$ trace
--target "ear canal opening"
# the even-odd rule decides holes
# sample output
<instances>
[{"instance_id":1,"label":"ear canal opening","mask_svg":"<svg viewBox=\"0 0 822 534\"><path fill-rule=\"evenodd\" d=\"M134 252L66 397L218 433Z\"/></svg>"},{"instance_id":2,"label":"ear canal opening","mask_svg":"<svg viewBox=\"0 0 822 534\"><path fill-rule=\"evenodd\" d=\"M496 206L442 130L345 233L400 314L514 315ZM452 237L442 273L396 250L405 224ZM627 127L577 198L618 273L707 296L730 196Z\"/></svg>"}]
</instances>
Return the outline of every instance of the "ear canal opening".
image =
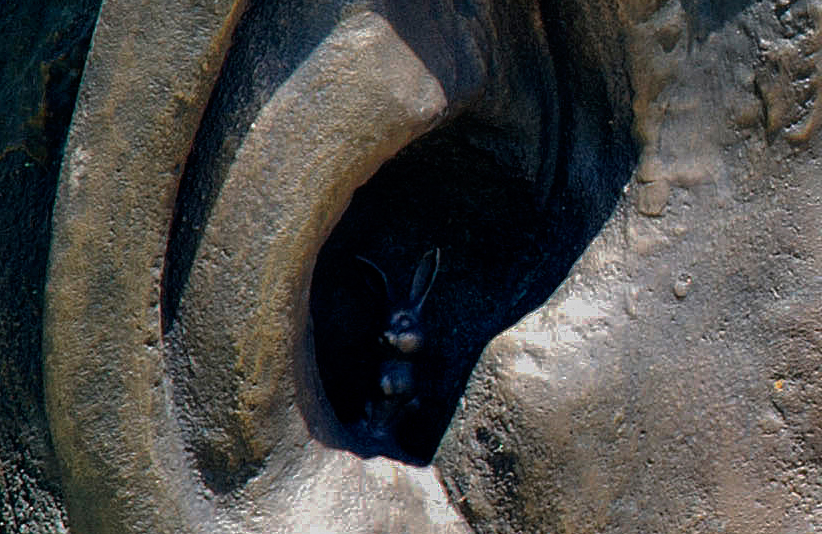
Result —
<instances>
[{"instance_id":1,"label":"ear canal opening","mask_svg":"<svg viewBox=\"0 0 822 534\"><path fill-rule=\"evenodd\" d=\"M458 406L475 365L489 341L545 302L566 277L569 270L613 211L636 164L637 149L631 134L632 114L629 84L616 46L612 66L581 64L584 58L575 52L585 47L587 36L570 32L563 19L582 16L574 2L542 2L543 13L555 65L560 113L556 156L555 175L541 183L519 168L512 168L510 155L543 150L532 146L521 146L498 128L467 112L404 148L359 189L318 254L311 286L310 305L317 372L325 395L346 436L328 446L341 446L365 458L379 455L418 465L430 464ZM376 343L385 319L360 271L363 263L378 268L379 279L390 288L407 288L425 304L422 316L425 342L421 351L410 356L415 396L402 409L378 403L393 400L380 396L381 364L398 357ZM369 413L391 413L390 424L381 428L368 427ZM554 157L551 149L539 157Z\"/></svg>"}]
</instances>

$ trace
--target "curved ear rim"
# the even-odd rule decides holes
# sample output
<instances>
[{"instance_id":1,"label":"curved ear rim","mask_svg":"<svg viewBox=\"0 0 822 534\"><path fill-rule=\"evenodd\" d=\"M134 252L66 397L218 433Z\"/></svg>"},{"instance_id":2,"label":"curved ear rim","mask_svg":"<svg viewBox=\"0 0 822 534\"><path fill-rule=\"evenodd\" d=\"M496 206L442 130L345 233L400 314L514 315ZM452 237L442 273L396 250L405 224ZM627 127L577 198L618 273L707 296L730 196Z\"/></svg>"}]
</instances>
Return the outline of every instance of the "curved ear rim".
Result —
<instances>
[{"instance_id":1,"label":"curved ear rim","mask_svg":"<svg viewBox=\"0 0 822 534\"><path fill-rule=\"evenodd\" d=\"M411 288L409 300L417 311L421 309L430 291L438 272L440 260L440 249L436 247L425 254L420 261L417 266Z\"/></svg>"}]
</instances>

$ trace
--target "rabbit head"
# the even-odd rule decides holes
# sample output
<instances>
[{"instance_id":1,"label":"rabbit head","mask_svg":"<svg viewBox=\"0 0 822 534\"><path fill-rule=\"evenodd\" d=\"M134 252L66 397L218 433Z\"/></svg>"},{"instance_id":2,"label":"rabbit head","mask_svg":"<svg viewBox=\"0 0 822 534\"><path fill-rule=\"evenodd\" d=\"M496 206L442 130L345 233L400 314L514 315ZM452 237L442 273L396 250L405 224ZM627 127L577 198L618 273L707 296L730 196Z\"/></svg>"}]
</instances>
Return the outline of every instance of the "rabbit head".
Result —
<instances>
[{"instance_id":1,"label":"rabbit head","mask_svg":"<svg viewBox=\"0 0 822 534\"><path fill-rule=\"evenodd\" d=\"M408 298L398 298L388 283L387 277L382 270L369 260L359 256L356 257L365 264L371 272L368 285L385 300L388 308L386 322L379 338L380 342L405 355L410 355L422 350L424 339L422 316L422 308L429 293L439 268L440 251L438 247L427 252L417 265Z\"/></svg>"}]
</instances>

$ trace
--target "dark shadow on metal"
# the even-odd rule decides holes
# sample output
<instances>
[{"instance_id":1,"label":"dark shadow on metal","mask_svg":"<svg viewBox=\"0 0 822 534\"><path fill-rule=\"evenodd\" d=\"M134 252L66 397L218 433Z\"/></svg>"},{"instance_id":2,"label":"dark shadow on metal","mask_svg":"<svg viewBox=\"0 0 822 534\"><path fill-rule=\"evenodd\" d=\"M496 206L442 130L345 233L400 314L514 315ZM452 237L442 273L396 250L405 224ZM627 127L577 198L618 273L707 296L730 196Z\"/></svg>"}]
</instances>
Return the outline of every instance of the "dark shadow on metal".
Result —
<instances>
[{"instance_id":1,"label":"dark shadow on metal","mask_svg":"<svg viewBox=\"0 0 822 534\"><path fill-rule=\"evenodd\" d=\"M688 28L688 34L689 43L695 41L702 42L713 32L719 29L728 21L755 2L755 0L682 0L682 7L685 12Z\"/></svg>"},{"instance_id":2,"label":"dark shadow on metal","mask_svg":"<svg viewBox=\"0 0 822 534\"><path fill-rule=\"evenodd\" d=\"M86 58L100 5L100 0L85 0L67 4L32 2L8 2L0 10L0 27L4 36L0 44L0 101L4 106L0 121L0 392L0 455L7 482L23 473L26 477L14 491L21 495L38 485L43 491L43 495L28 494L24 499L33 504L47 494L60 497L59 473L48 429L44 399L42 340L44 297L52 229L52 214L63 152ZM0 510L0 532L4 524L13 524L15 509ZM22 524L32 525L34 514L29 514Z\"/></svg>"}]
</instances>

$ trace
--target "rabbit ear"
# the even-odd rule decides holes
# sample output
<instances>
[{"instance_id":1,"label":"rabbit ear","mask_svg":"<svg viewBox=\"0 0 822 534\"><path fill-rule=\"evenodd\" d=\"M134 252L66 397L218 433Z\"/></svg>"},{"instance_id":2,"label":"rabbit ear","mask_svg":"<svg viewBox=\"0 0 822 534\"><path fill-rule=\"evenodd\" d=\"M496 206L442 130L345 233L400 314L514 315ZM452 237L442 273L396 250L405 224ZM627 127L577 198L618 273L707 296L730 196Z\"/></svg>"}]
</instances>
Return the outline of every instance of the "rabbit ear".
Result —
<instances>
[{"instance_id":1,"label":"rabbit ear","mask_svg":"<svg viewBox=\"0 0 822 534\"><path fill-rule=\"evenodd\" d=\"M410 301L413 307L419 312L432 286L438 270L440 257L440 251L438 247L427 252L420 261L416 270L411 288L410 297Z\"/></svg>"},{"instance_id":2,"label":"rabbit ear","mask_svg":"<svg viewBox=\"0 0 822 534\"><path fill-rule=\"evenodd\" d=\"M390 297L389 288L387 278L384 272L371 261L359 255L355 258L360 261L365 267L363 271L366 283L374 294L385 303Z\"/></svg>"}]
</instances>

